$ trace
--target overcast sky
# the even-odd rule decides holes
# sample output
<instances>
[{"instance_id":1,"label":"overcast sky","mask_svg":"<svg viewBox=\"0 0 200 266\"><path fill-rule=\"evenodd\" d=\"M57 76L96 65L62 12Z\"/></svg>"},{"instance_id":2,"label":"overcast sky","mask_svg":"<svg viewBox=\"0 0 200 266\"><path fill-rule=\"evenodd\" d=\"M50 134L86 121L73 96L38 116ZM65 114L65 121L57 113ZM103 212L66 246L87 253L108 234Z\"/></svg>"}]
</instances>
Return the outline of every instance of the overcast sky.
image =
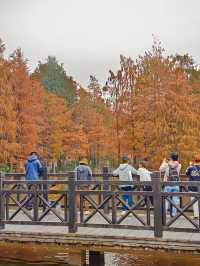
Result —
<instances>
[{"instance_id":1,"label":"overcast sky","mask_svg":"<svg viewBox=\"0 0 200 266\"><path fill-rule=\"evenodd\" d=\"M86 86L88 83L90 73L96 75L100 82L104 83L108 75L108 69L116 70L119 66L119 55L122 54L136 58L139 54L143 54L145 50L150 49L152 44L152 34L160 38L168 54L175 53L188 53L192 55L197 63L200 63L200 0L0 0L0 37L6 44L7 50L6 55L10 54L16 48L21 47L25 55L29 60L29 66L33 70L39 60L44 61L48 55L55 55L59 61L64 63L66 71L82 84Z\"/></svg>"}]
</instances>

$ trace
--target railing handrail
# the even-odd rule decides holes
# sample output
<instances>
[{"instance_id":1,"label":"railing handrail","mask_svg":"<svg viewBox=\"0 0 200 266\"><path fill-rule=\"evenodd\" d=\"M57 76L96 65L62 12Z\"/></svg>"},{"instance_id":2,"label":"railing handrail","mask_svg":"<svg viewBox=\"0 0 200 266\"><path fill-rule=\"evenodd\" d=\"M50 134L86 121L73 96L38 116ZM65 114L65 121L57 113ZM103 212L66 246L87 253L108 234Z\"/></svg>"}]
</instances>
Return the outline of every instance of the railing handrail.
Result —
<instances>
[{"instance_id":1,"label":"railing handrail","mask_svg":"<svg viewBox=\"0 0 200 266\"><path fill-rule=\"evenodd\" d=\"M131 186L138 185L148 185L152 184L152 180L150 181L143 181L135 180L131 181L111 180L97 180L93 179L95 180L77 180L74 182L78 185L100 184L104 184L113 185L111 184L120 185L133 185ZM40 179L36 180L32 180L10 179L4 179L3 183L4 182L6 184L17 184L15 183L24 184L50 184L67 184L69 181L65 179L52 179L44 180ZM198 186L200 185L200 181L162 181L161 179L161 185L168 185L175 186L173 185L184 186Z\"/></svg>"},{"instance_id":2,"label":"railing handrail","mask_svg":"<svg viewBox=\"0 0 200 266\"><path fill-rule=\"evenodd\" d=\"M46 172L47 177L68 177L75 173L75 171L68 171L64 172L60 172L56 173ZM4 172L3 175L6 177L25 177L25 172L21 173L8 173ZM105 174L104 172L99 172L101 173L94 173L92 174L92 178L98 177L102 177L106 175ZM189 179L189 178L185 173L181 173L179 176L180 180L179 182L183 181L181 180L184 179ZM152 174L159 173L160 173L161 178L163 178L164 174L163 172L157 171L156 170L151 172ZM114 176L113 174L108 172L109 173L106 173L107 178L111 177L116 178L119 176ZM131 176L134 178L132 179L139 179L140 177L141 176L135 174ZM43 176L39 177L42 178L42 177Z\"/></svg>"}]
</instances>

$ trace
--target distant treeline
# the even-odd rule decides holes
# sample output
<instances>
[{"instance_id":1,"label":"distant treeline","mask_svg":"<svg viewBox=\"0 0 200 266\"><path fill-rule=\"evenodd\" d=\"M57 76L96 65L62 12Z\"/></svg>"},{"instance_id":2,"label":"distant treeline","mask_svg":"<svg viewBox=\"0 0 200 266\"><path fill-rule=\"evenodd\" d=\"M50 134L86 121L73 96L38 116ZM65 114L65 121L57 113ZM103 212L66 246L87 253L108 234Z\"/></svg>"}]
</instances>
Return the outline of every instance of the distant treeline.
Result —
<instances>
[{"instance_id":1,"label":"distant treeline","mask_svg":"<svg viewBox=\"0 0 200 266\"><path fill-rule=\"evenodd\" d=\"M164 50L159 42L154 41L152 49L135 60L121 55L119 70L114 73L111 69L108 74L108 78L104 85L100 85L95 76L90 76L88 88L84 89L74 81L72 77L68 76L63 65L59 63L55 57L48 57L45 62L40 62L33 73L29 73L26 59L23 56L21 49L15 50L8 59L4 57L5 44L0 40L0 164L11 167L14 165L17 170L23 167L23 162L27 154L33 150L38 152L45 162L57 165L61 168L68 161L77 162L80 156L86 156L94 167L100 167L106 164L112 166L118 163L122 154L128 154L136 164L142 157L149 161L149 167L154 168L158 167L162 158L167 156L171 150L178 150L180 154L180 159L184 166L192 159L193 154L200 151L200 72L193 59L189 54L164 56Z\"/></svg>"}]
</instances>

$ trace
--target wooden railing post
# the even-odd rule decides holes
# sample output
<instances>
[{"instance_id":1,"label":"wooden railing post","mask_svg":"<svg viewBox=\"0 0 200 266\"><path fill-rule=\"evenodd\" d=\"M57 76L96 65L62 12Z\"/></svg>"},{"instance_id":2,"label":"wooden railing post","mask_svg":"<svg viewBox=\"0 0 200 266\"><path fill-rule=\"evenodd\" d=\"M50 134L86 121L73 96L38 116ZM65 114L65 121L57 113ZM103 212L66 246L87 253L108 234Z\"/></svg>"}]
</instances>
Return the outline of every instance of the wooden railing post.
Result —
<instances>
[{"instance_id":1,"label":"wooden railing post","mask_svg":"<svg viewBox=\"0 0 200 266\"><path fill-rule=\"evenodd\" d=\"M162 219L162 202L161 189L161 185L160 172L153 172L151 176L152 178L153 188L153 192L154 210L154 236L157 237L161 237L163 236Z\"/></svg>"},{"instance_id":2,"label":"wooden railing post","mask_svg":"<svg viewBox=\"0 0 200 266\"><path fill-rule=\"evenodd\" d=\"M110 190L109 189L108 181L109 181L108 171L108 167L103 167L102 171L103 173L103 190L106 191ZM107 202L104 206L104 211L107 215L109 212L109 205ZM103 195L103 199L104 201L107 196L107 193L105 192Z\"/></svg>"},{"instance_id":3,"label":"wooden railing post","mask_svg":"<svg viewBox=\"0 0 200 266\"><path fill-rule=\"evenodd\" d=\"M111 187L112 194L113 192L112 197L112 224L116 224L117 220L117 201L115 191L115 187L113 184Z\"/></svg>"},{"instance_id":4,"label":"wooden railing post","mask_svg":"<svg viewBox=\"0 0 200 266\"><path fill-rule=\"evenodd\" d=\"M38 190L38 184L34 184L32 185L33 197L33 213L34 221L38 221L38 216L39 206L38 193L37 188Z\"/></svg>"},{"instance_id":5,"label":"wooden railing post","mask_svg":"<svg viewBox=\"0 0 200 266\"><path fill-rule=\"evenodd\" d=\"M3 221L5 218L5 203L4 198L5 200L3 193L3 185L4 175L5 177L4 173L0 172L0 229L4 229L5 227L5 223L4 225Z\"/></svg>"},{"instance_id":6,"label":"wooden railing post","mask_svg":"<svg viewBox=\"0 0 200 266\"><path fill-rule=\"evenodd\" d=\"M68 187L68 204L69 208L68 209L69 225L68 229L69 233L73 233L77 232L77 212L76 195L76 186L75 175L73 171L71 174L70 172Z\"/></svg>"},{"instance_id":7,"label":"wooden railing post","mask_svg":"<svg viewBox=\"0 0 200 266\"><path fill-rule=\"evenodd\" d=\"M48 171L47 166L44 166L43 170L42 179L44 181L42 185L43 191L43 197L47 202L48 200L48 194L47 189L48 191L48 186L47 182L44 182L48 180ZM43 212L46 208L46 205L47 204L43 203Z\"/></svg>"}]
</instances>

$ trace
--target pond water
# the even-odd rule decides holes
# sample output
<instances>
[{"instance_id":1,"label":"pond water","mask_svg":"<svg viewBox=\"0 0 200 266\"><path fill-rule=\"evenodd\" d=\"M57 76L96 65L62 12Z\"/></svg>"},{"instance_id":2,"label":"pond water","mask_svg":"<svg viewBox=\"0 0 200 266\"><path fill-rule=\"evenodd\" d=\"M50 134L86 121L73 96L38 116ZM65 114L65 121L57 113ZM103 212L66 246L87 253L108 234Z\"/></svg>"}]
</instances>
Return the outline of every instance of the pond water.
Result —
<instances>
[{"instance_id":1,"label":"pond water","mask_svg":"<svg viewBox=\"0 0 200 266\"><path fill-rule=\"evenodd\" d=\"M4 244L0 243L0 266L37 266L48 265L57 266L55 265L65 266L69 265L69 258L72 253L76 256L79 251L77 247L73 249L68 249L65 247L41 245L19 244L6 243ZM105 259L105 266L192 266L200 266L200 255L183 254L161 252L155 251L139 251L126 253L123 251L116 253L108 252L104 253ZM88 253L86 257L87 264L88 266Z\"/></svg>"}]
</instances>

